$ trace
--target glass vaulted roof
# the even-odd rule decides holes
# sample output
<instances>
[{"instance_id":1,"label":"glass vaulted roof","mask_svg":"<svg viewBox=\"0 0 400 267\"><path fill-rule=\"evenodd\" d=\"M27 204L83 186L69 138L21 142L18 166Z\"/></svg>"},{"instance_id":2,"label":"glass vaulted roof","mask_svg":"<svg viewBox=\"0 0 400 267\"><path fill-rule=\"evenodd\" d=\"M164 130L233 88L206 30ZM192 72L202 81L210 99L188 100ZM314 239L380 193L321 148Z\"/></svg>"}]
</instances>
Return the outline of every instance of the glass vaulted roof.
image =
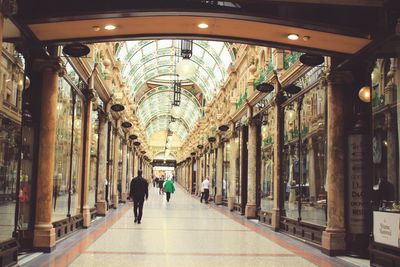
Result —
<instances>
[{"instance_id":1,"label":"glass vaulted roof","mask_svg":"<svg viewBox=\"0 0 400 267\"><path fill-rule=\"evenodd\" d=\"M170 126L173 95L173 82L176 78L176 64L182 60L180 53L180 46L181 40L142 40L124 42L118 47L117 56L123 64L122 75L126 80L126 84L131 93L131 97L138 103L136 113L145 131L148 138L160 131L167 130ZM202 114L202 105L211 100L227 77L227 70L232 61L233 57L228 45L222 42L194 40L192 54L190 60L195 69L194 73L182 81L194 84L193 88L198 90L197 94L182 87L181 100L178 110L178 118L174 126L173 132L179 136L183 142L190 130ZM155 83L160 86L148 86L148 83Z\"/></svg>"}]
</instances>

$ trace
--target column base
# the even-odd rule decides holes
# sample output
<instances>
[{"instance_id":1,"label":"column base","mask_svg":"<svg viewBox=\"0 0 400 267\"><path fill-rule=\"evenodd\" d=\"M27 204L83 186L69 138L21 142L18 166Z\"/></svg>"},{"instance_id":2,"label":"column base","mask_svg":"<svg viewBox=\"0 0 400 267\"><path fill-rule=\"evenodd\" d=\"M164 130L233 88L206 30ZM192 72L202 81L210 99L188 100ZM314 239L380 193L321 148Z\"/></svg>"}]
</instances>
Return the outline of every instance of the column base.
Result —
<instances>
[{"instance_id":1,"label":"column base","mask_svg":"<svg viewBox=\"0 0 400 267\"><path fill-rule=\"evenodd\" d=\"M83 207L82 215L83 219L83 228L87 228L89 227L91 223L91 219L90 208L88 207Z\"/></svg>"},{"instance_id":2,"label":"column base","mask_svg":"<svg viewBox=\"0 0 400 267\"><path fill-rule=\"evenodd\" d=\"M277 232L280 228L280 220L281 210L279 209L272 209L272 213L271 224L273 230Z\"/></svg>"},{"instance_id":3,"label":"column base","mask_svg":"<svg viewBox=\"0 0 400 267\"><path fill-rule=\"evenodd\" d=\"M96 203L97 215L100 216L106 216L107 212L107 204L105 200L101 200Z\"/></svg>"},{"instance_id":4,"label":"column base","mask_svg":"<svg viewBox=\"0 0 400 267\"><path fill-rule=\"evenodd\" d=\"M214 201L216 205L221 205L222 203L222 195L216 195L215 197L215 201Z\"/></svg>"},{"instance_id":5,"label":"column base","mask_svg":"<svg viewBox=\"0 0 400 267\"><path fill-rule=\"evenodd\" d=\"M235 210L234 209L235 197L228 197L228 209L231 211Z\"/></svg>"},{"instance_id":6,"label":"column base","mask_svg":"<svg viewBox=\"0 0 400 267\"><path fill-rule=\"evenodd\" d=\"M330 256L336 256L345 255L346 249L346 234L344 229L327 229L323 232L322 237L322 247L321 251L325 254L329 255Z\"/></svg>"},{"instance_id":7,"label":"column base","mask_svg":"<svg viewBox=\"0 0 400 267\"><path fill-rule=\"evenodd\" d=\"M54 250L56 244L55 240L56 240L55 230L51 224L47 225L36 225L34 230L33 245L35 251L38 251L48 253Z\"/></svg>"},{"instance_id":8,"label":"column base","mask_svg":"<svg viewBox=\"0 0 400 267\"><path fill-rule=\"evenodd\" d=\"M254 204L247 204L245 208L245 217L247 217L249 219L257 218L257 216L256 205Z\"/></svg>"},{"instance_id":9,"label":"column base","mask_svg":"<svg viewBox=\"0 0 400 267\"><path fill-rule=\"evenodd\" d=\"M114 195L113 198L113 208L116 209L118 208L119 203L119 199L118 195Z\"/></svg>"},{"instance_id":10,"label":"column base","mask_svg":"<svg viewBox=\"0 0 400 267\"><path fill-rule=\"evenodd\" d=\"M127 202L127 198L128 194L126 193L122 193L121 195L122 195L121 200L124 204L125 203Z\"/></svg>"}]
</instances>

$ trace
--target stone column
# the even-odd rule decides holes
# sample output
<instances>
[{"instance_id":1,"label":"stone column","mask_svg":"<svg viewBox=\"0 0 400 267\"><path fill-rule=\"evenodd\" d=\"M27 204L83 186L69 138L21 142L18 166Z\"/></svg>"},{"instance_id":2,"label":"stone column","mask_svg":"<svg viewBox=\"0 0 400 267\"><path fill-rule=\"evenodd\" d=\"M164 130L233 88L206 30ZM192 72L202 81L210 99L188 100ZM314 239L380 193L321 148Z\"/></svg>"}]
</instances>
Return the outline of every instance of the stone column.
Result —
<instances>
[{"instance_id":1,"label":"stone column","mask_svg":"<svg viewBox=\"0 0 400 267\"><path fill-rule=\"evenodd\" d=\"M217 150L216 169L217 174L216 175L216 189L215 204L219 205L222 204L222 190L223 170L223 145L221 142L218 146Z\"/></svg>"},{"instance_id":2,"label":"stone column","mask_svg":"<svg viewBox=\"0 0 400 267\"><path fill-rule=\"evenodd\" d=\"M89 81L89 88L87 94L86 101L87 99L86 106L86 114L84 122L85 122L86 136L84 136L85 140L83 150L84 159L83 160L84 164L83 169L84 171L82 179L82 191L83 195L82 199L83 201L82 205L83 227L88 228L91 222L91 217L89 203L89 193L90 171L91 147L92 134L92 130L91 121L93 104L92 100L94 96L94 79L92 75Z\"/></svg>"},{"instance_id":3,"label":"stone column","mask_svg":"<svg viewBox=\"0 0 400 267\"><path fill-rule=\"evenodd\" d=\"M245 210L245 216L248 218L256 218L257 214L256 203L256 163L257 161L256 154L257 127L254 121L249 122L248 135L248 175L247 202Z\"/></svg>"},{"instance_id":4,"label":"stone column","mask_svg":"<svg viewBox=\"0 0 400 267\"><path fill-rule=\"evenodd\" d=\"M113 186L112 190L113 194L113 200L112 198L114 210L118 208L119 201L118 190L118 173L119 155L120 141L120 137L118 133L118 130L120 125L120 121L117 121L116 126L117 126L115 130L114 131L114 149L113 154L114 152L113 163Z\"/></svg>"},{"instance_id":5,"label":"stone column","mask_svg":"<svg viewBox=\"0 0 400 267\"><path fill-rule=\"evenodd\" d=\"M139 160L137 156L136 149L135 150L133 154L134 154L134 173L133 177L136 177L138 172L139 168L138 162Z\"/></svg>"},{"instance_id":6,"label":"stone column","mask_svg":"<svg viewBox=\"0 0 400 267\"><path fill-rule=\"evenodd\" d=\"M53 251L55 244L55 230L52 224L52 201L55 152L57 109L58 81L58 71L60 68L60 62L58 57L36 62L38 68L42 68L43 78L43 82L40 94L41 100L39 138L38 159L36 203L35 223L33 237L33 247L37 250L47 252ZM57 55L56 48L53 48L53 55Z\"/></svg>"},{"instance_id":7,"label":"stone column","mask_svg":"<svg viewBox=\"0 0 400 267\"><path fill-rule=\"evenodd\" d=\"M283 130L284 122L283 111L280 106L283 100L282 96L283 90L282 92L278 85L277 95L273 103L274 121L273 120L274 125L273 126L275 129L273 137L273 158L274 162L273 167L273 205L271 223L272 228L276 231L278 231L280 227L280 220L281 214L284 214L283 197L284 199L284 190L281 188L283 184L283 178L281 175L282 161L283 139Z\"/></svg>"},{"instance_id":8,"label":"stone column","mask_svg":"<svg viewBox=\"0 0 400 267\"><path fill-rule=\"evenodd\" d=\"M197 160L196 181L196 193L195 191L196 196L199 196L201 192L201 186L200 188L201 182L201 171L202 161L202 157L200 156L198 156Z\"/></svg>"},{"instance_id":9,"label":"stone column","mask_svg":"<svg viewBox=\"0 0 400 267\"><path fill-rule=\"evenodd\" d=\"M188 179L187 184L188 186L188 190L191 195L192 191L192 176L193 164L192 157L189 161L188 168Z\"/></svg>"},{"instance_id":10,"label":"stone column","mask_svg":"<svg viewBox=\"0 0 400 267\"><path fill-rule=\"evenodd\" d=\"M107 152L108 130L108 114L101 111L99 114L99 149L98 154L99 152L98 158L99 156L98 175L97 200L96 206L97 210L97 215L101 216L105 216L107 212L107 204L105 198L105 187L107 171Z\"/></svg>"},{"instance_id":11,"label":"stone column","mask_svg":"<svg viewBox=\"0 0 400 267\"><path fill-rule=\"evenodd\" d=\"M229 183L230 185L228 193L228 209L233 212L235 200L236 178L236 169L237 171L236 161L238 150L238 149L237 145L235 141L234 125L232 122L231 129L232 131L232 135L229 142L230 142L230 178L229 176L230 181Z\"/></svg>"},{"instance_id":12,"label":"stone column","mask_svg":"<svg viewBox=\"0 0 400 267\"><path fill-rule=\"evenodd\" d=\"M344 91L348 90L348 86L351 76L351 72L331 72L328 77L327 100L327 190L328 195L327 199L328 215L327 226L322 236L322 251L327 254L332 255L336 255L344 253L346 249L345 218L345 209L344 205L345 197L345 189L344 185L345 175L345 168L344 164L345 156L345 136Z\"/></svg>"},{"instance_id":13,"label":"stone column","mask_svg":"<svg viewBox=\"0 0 400 267\"><path fill-rule=\"evenodd\" d=\"M122 153L122 173L121 190L121 194L122 202L124 202L125 203L127 199L126 186L127 179L128 175L127 164L127 145L125 141L123 142Z\"/></svg>"}]
</instances>

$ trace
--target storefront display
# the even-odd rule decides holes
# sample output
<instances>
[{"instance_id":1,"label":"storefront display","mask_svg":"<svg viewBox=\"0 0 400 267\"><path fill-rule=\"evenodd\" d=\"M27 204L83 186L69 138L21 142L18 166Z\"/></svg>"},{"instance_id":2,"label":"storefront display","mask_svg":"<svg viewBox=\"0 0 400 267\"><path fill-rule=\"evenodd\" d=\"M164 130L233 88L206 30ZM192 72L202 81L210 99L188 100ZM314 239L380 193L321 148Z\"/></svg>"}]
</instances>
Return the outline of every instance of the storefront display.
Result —
<instances>
[{"instance_id":1,"label":"storefront display","mask_svg":"<svg viewBox=\"0 0 400 267\"><path fill-rule=\"evenodd\" d=\"M54 222L80 213L81 180L82 176L83 130L83 116L84 112L83 101L76 88L65 79L59 79L57 107L57 132L54 175L53 184L53 209L52 218Z\"/></svg>"},{"instance_id":2,"label":"storefront display","mask_svg":"<svg viewBox=\"0 0 400 267\"><path fill-rule=\"evenodd\" d=\"M228 194L230 186L231 186L229 180L230 182L229 176L230 178L230 144L227 142L226 142L222 145L224 145L223 152L223 171L222 190L222 195L223 201L227 201Z\"/></svg>"},{"instance_id":3,"label":"storefront display","mask_svg":"<svg viewBox=\"0 0 400 267\"><path fill-rule=\"evenodd\" d=\"M327 206L326 201L327 197L326 188L326 162L325 151L326 147L325 112L325 92L326 88L323 83L314 83L307 88L305 93L284 107L284 133L283 182L286 217L300 221L306 222L317 225L326 225L327 217Z\"/></svg>"},{"instance_id":4,"label":"storefront display","mask_svg":"<svg viewBox=\"0 0 400 267\"><path fill-rule=\"evenodd\" d=\"M18 163L21 144L21 118L22 94L24 77L22 57L16 52L13 44L4 43L2 48L3 52L0 68L0 215L0 242L10 239L13 233L15 225L15 213L21 214L19 221L21 227L26 227L29 220L29 201L31 185L30 184L30 173L25 173L23 177L22 188L18 189ZM25 205L20 206L22 212L16 211L17 196Z\"/></svg>"},{"instance_id":5,"label":"storefront display","mask_svg":"<svg viewBox=\"0 0 400 267\"><path fill-rule=\"evenodd\" d=\"M399 93L398 86L400 83L400 62L398 58L377 59L371 76L372 86L372 99L373 127L372 145L373 175L372 199L374 204L373 221L373 239L371 242L369 250L371 257L371 265L397 266L400 262L400 222L400 178L399 174L400 142L400 122ZM383 257L383 252L387 253Z\"/></svg>"}]
</instances>

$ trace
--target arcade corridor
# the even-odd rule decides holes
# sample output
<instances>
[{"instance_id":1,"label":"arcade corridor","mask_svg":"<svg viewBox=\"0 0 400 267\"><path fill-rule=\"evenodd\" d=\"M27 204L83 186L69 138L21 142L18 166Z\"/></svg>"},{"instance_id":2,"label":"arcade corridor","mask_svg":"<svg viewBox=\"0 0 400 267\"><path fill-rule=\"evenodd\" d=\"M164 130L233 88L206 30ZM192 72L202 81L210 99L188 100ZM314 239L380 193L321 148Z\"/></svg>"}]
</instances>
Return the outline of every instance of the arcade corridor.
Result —
<instances>
[{"instance_id":1,"label":"arcade corridor","mask_svg":"<svg viewBox=\"0 0 400 267\"><path fill-rule=\"evenodd\" d=\"M159 195L156 188L151 187L149 199L145 204L142 225L134 224L131 203L122 205L108 217L96 220L89 232L81 230L72 235L68 240L62 241L58 244L56 250L49 254L43 254L26 263L21 267L54 266L92 267L115 266L143 266L150 267L169 266L173 267L208 266L252 266L265 266L266 260L270 266L357 266L341 260L324 255L320 251L284 235L274 232L251 221L241 218L237 215L229 213L226 209L212 205L201 204L198 199L190 196L179 187L168 204L165 199L165 195Z\"/></svg>"}]
</instances>

